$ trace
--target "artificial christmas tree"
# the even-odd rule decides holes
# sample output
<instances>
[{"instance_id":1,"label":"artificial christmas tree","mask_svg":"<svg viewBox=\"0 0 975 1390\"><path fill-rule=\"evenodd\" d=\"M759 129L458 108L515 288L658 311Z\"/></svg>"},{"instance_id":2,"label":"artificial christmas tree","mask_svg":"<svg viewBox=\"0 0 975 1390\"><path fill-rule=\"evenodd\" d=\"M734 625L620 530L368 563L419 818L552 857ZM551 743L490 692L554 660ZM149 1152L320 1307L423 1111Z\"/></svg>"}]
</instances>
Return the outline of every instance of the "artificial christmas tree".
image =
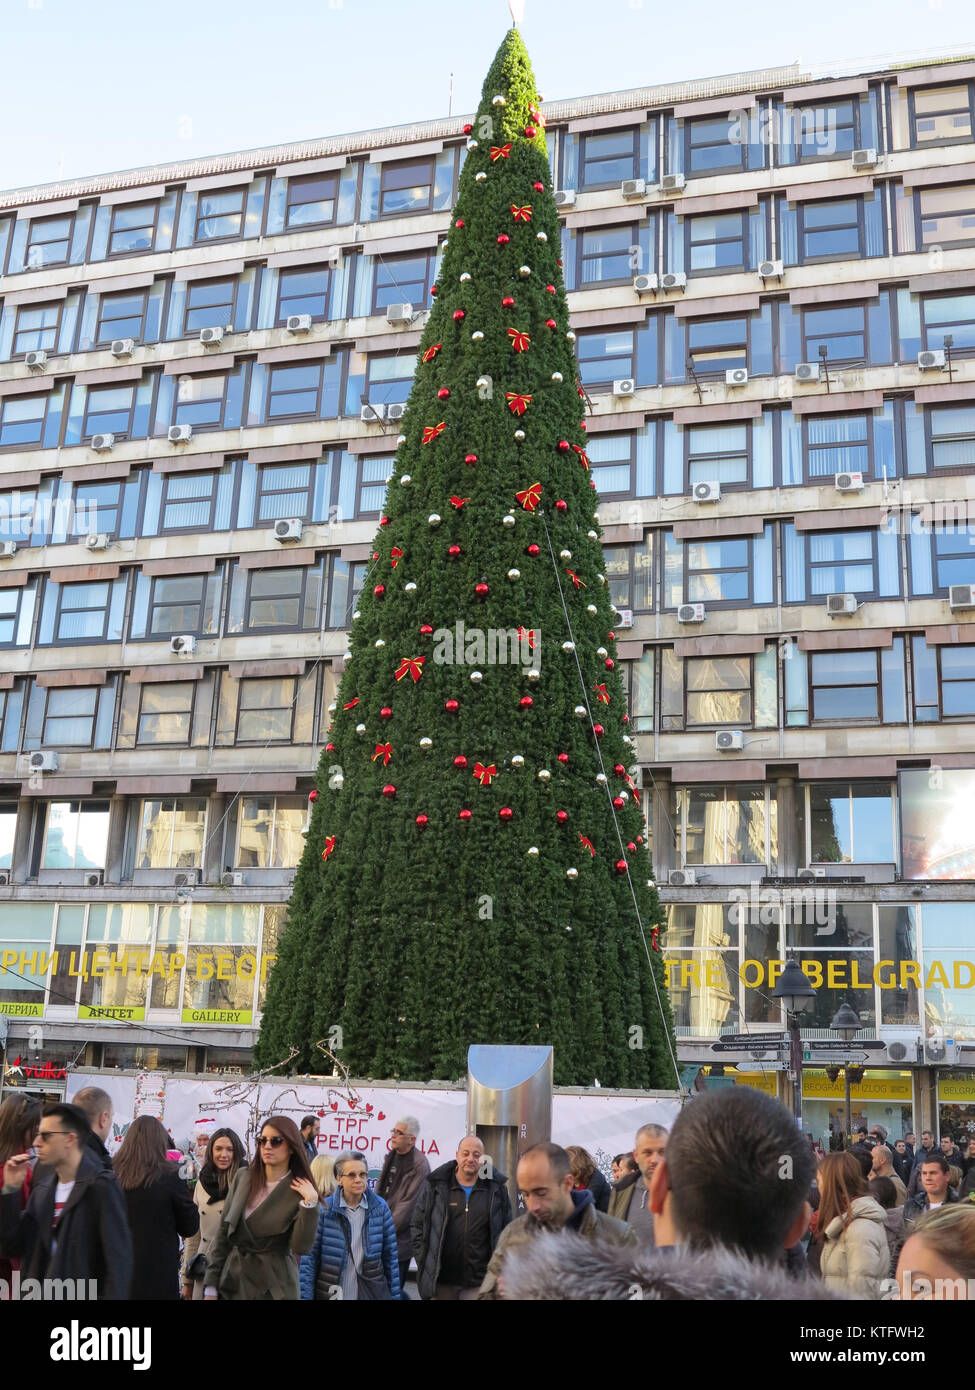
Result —
<instances>
[{"instance_id":1,"label":"artificial christmas tree","mask_svg":"<svg viewBox=\"0 0 975 1390\"><path fill-rule=\"evenodd\" d=\"M671 1019L657 945L661 915L650 872L615 644L586 447L584 407L559 260L560 237L539 103L525 47L513 28L498 51L483 88L371 565L353 620L351 642L280 952L270 978L257 1059L270 1066L296 1045L301 1069L329 1069L315 1041L341 1037L336 1050L353 1075L423 1079L460 1077L470 1043L552 1044L558 1083L673 1087L676 1081Z\"/></svg>"}]
</instances>

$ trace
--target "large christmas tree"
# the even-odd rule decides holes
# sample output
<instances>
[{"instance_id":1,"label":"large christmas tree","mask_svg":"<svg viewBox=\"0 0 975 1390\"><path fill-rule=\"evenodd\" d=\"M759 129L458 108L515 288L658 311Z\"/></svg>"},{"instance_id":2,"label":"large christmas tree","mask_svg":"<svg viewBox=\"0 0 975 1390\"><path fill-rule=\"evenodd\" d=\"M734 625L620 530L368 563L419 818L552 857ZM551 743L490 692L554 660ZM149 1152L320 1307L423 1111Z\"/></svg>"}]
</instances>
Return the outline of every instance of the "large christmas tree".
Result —
<instances>
[{"instance_id":1,"label":"large christmas tree","mask_svg":"<svg viewBox=\"0 0 975 1390\"><path fill-rule=\"evenodd\" d=\"M322 755L309 832L266 1002L256 1060L270 1066L297 1046L296 1070L330 1070L315 1041L341 1036L338 1055L355 1077L454 1078L463 1075L470 1043L552 1044L559 1084L651 1087L675 1085L671 1020L656 943L661 911L653 888L622 687L614 656L613 609L604 577L577 366L561 271L559 230L538 98L525 46L512 28L489 69L475 123L370 569L359 603L329 741Z\"/></svg>"}]
</instances>

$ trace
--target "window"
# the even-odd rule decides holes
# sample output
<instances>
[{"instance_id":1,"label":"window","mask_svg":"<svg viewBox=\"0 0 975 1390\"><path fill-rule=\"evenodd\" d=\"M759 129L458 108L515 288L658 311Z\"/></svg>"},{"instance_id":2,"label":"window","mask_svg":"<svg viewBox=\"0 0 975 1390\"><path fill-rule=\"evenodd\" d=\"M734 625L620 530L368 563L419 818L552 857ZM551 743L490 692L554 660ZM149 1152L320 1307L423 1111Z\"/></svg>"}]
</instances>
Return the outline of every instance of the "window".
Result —
<instances>
[{"instance_id":1,"label":"window","mask_svg":"<svg viewBox=\"0 0 975 1390\"><path fill-rule=\"evenodd\" d=\"M964 83L956 86L912 89L909 94L912 130L912 142L914 146L955 141L971 140L975 124L975 113L973 109L973 83Z\"/></svg>"},{"instance_id":2,"label":"window","mask_svg":"<svg viewBox=\"0 0 975 1390\"><path fill-rule=\"evenodd\" d=\"M184 474L168 474L164 477L162 502L160 513L160 532L195 531L212 529L218 475L214 472Z\"/></svg>"},{"instance_id":3,"label":"window","mask_svg":"<svg viewBox=\"0 0 975 1390\"><path fill-rule=\"evenodd\" d=\"M370 403L388 403L406 404L413 382L417 359L415 354L375 355L367 357L367 366L365 396Z\"/></svg>"},{"instance_id":4,"label":"window","mask_svg":"<svg viewBox=\"0 0 975 1390\"><path fill-rule=\"evenodd\" d=\"M237 280L233 277L217 280L192 281L187 286L183 330L184 336L196 336L202 328L219 327L231 328L233 324Z\"/></svg>"},{"instance_id":5,"label":"window","mask_svg":"<svg viewBox=\"0 0 975 1390\"><path fill-rule=\"evenodd\" d=\"M594 390L610 387L614 380L634 377L635 350L633 329L618 330L599 330L579 333L576 345L582 385Z\"/></svg>"},{"instance_id":6,"label":"window","mask_svg":"<svg viewBox=\"0 0 975 1390\"><path fill-rule=\"evenodd\" d=\"M810 672L812 703L812 717L814 721L833 720L852 722L863 719L877 720L880 716L880 673L879 652L875 650L855 650L811 653Z\"/></svg>"},{"instance_id":7,"label":"window","mask_svg":"<svg viewBox=\"0 0 975 1390\"><path fill-rule=\"evenodd\" d=\"M828 533L809 533L810 597L847 593L871 596L878 592L877 569L877 530L871 531L844 531Z\"/></svg>"},{"instance_id":8,"label":"window","mask_svg":"<svg viewBox=\"0 0 975 1390\"><path fill-rule=\"evenodd\" d=\"M308 815L308 803L303 798L279 797L241 797L237 851L234 864L241 868L288 868L296 866L300 861L304 847L303 829Z\"/></svg>"},{"instance_id":9,"label":"window","mask_svg":"<svg viewBox=\"0 0 975 1390\"><path fill-rule=\"evenodd\" d=\"M631 224L621 227L607 227L581 232L578 251L580 287L597 284L615 284L628 283L640 267L640 259L634 265L634 248L639 253L639 247L635 244L636 230Z\"/></svg>"},{"instance_id":10,"label":"window","mask_svg":"<svg viewBox=\"0 0 975 1390\"><path fill-rule=\"evenodd\" d=\"M96 333L96 342L101 343L123 338L130 338L138 340L143 336L148 290L102 296L99 302L98 322Z\"/></svg>"},{"instance_id":11,"label":"window","mask_svg":"<svg viewBox=\"0 0 975 1390\"><path fill-rule=\"evenodd\" d=\"M394 460L384 456L359 455L357 462L357 516L378 516L383 506L387 488L387 480L394 465Z\"/></svg>"},{"instance_id":12,"label":"window","mask_svg":"<svg viewBox=\"0 0 975 1390\"><path fill-rule=\"evenodd\" d=\"M41 269L50 266L67 264L74 225L74 214L68 215L35 219L31 221L27 240L26 265L28 269Z\"/></svg>"},{"instance_id":13,"label":"window","mask_svg":"<svg viewBox=\"0 0 975 1390\"><path fill-rule=\"evenodd\" d=\"M603 546L603 569L608 582L611 600L617 608L639 611L650 611L653 607L653 578L651 540L651 533L647 532L641 544L629 546Z\"/></svg>"},{"instance_id":14,"label":"window","mask_svg":"<svg viewBox=\"0 0 975 1390\"><path fill-rule=\"evenodd\" d=\"M777 859L777 803L774 791L762 786L750 786L746 784L731 787L698 785L675 788L677 820L676 827L681 838L681 865L766 864Z\"/></svg>"},{"instance_id":15,"label":"window","mask_svg":"<svg viewBox=\"0 0 975 1390\"><path fill-rule=\"evenodd\" d=\"M105 867L108 837L109 801L70 801L66 802L51 802L47 808L41 869L70 869L87 870Z\"/></svg>"},{"instance_id":16,"label":"window","mask_svg":"<svg viewBox=\"0 0 975 1390\"><path fill-rule=\"evenodd\" d=\"M256 525L267 524L283 518L299 518L305 520L311 517L310 491L312 483L312 464L283 464L261 466L258 476L258 491L256 513Z\"/></svg>"},{"instance_id":17,"label":"window","mask_svg":"<svg viewBox=\"0 0 975 1390\"><path fill-rule=\"evenodd\" d=\"M36 592L34 584L0 589L0 646L25 646L29 644Z\"/></svg>"},{"instance_id":18,"label":"window","mask_svg":"<svg viewBox=\"0 0 975 1390\"><path fill-rule=\"evenodd\" d=\"M856 200L801 204L799 209L802 262L830 260L858 255L860 246L860 227L859 204Z\"/></svg>"},{"instance_id":19,"label":"window","mask_svg":"<svg viewBox=\"0 0 975 1390\"><path fill-rule=\"evenodd\" d=\"M320 563L316 566L285 567L247 570L238 566L235 572L227 632L258 633L272 631L297 631L317 628L321 600L322 568Z\"/></svg>"},{"instance_id":20,"label":"window","mask_svg":"<svg viewBox=\"0 0 975 1390\"><path fill-rule=\"evenodd\" d=\"M0 446L21 447L41 444L49 401L47 394L32 396L15 396L5 397L0 404Z\"/></svg>"},{"instance_id":21,"label":"window","mask_svg":"<svg viewBox=\"0 0 975 1390\"><path fill-rule=\"evenodd\" d=\"M743 603L749 599L749 541L744 539L710 541L688 541L684 548L686 577L685 588L688 603L701 602Z\"/></svg>"},{"instance_id":22,"label":"window","mask_svg":"<svg viewBox=\"0 0 975 1390\"><path fill-rule=\"evenodd\" d=\"M1 802L0 807L0 869L11 870L17 817L17 802Z\"/></svg>"},{"instance_id":23,"label":"window","mask_svg":"<svg viewBox=\"0 0 975 1390\"><path fill-rule=\"evenodd\" d=\"M271 367L268 376L266 415L268 421L303 418L321 418L324 411L333 415L337 412L337 385L329 383L325 393L322 386L326 384L326 363L316 362L307 364Z\"/></svg>"},{"instance_id":24,"label":"window","mask_svg":"<svg viewBox=\"0 0 975 1390\"><path fill-rule=\"evenodd\" d=\"M57 585L58 593L57 617L55 621L54 642L65 642L106 641L106 629L108 624L112 586L109 581L91 583L71 583Z\"/></svg>"},{"instance_id":25,"label":"window","mask_svg":"<svg viewBox=\"0 0 975 1390\"><path fill-rule=\"evenodd\" d=\"M868 414L846 415L809 415L802 418L804 455L806 462L806 476L809 481L829 477L844 471L860 472L868 476L870 472L870 418Z\"/></svg>"},{"instance_id":26,"label":"window","mask_svg":"<svg viewBox=\"0 0 975 1390\"><path fill-rule=\"evenodd\" d=\"M637 175L639 160L639 127L635 127L622 130L583 135L581 142L580 164L581 184L584 189L608 188Z\"/></svg>"},{"instance_id":27,"label":"window","mask_svg":"<svg viewBox=\"0 0 975 1390\"><path fill-rule=\"evenodd\" d=\"M975 184L964 184L945 188L919 189L917 200L917 213L919 224L918 249L936 246L942 249L975 245Z\"/></svg>"},{"instance_id":28,"label":"window","mask_svg":"<svg viewBox=\"0 0 975 1390\"><path fill-rule=\"evenodd\" d=\"M971 407L932 407L926 413L926 424L929 436L931 465L934 470L968 470L975 467L975 410Z\"/></svg>"},{"instance_id":29,"label":"window","mask_svg":"<svg viewBox=\"0 0 975 1390\"><path fill-rule=\"evenodd\" d=\"M942 718L970 718L975 716L975 646L951 644L928 646L923 636L912 637L914 679L915 722L932 722Z\"/></svg>"},{"instance_id":30,"label":"window","mask_svg":"<svg viewBox=\"0 0 975 1390\"><path fill-rule=\"evenodd\" d=\"M587 443L586 452L590 462L590 476L601 497L635 495L634 468L636 457L636 435L632 433L611 435L605 434L594 435Z\"/></svg>"},{"instance_id":31,"label":"window","mask_svg":"<svg viewBox=\"0 0 975 1390\"><path fill-rule=\"evenodd\" d=\"M140 745L185 745L189 743L194 700L194 682L181 681L141 685L136 743Z\"/></svg>"},{"instance_id":32,"label":"window","mask_svg":"<svg viewBox=\"0 0 975 1390\"><path fill-rule=\"evenodd\" d=\"M367 566L365 562L350 563L336 556L332 561L329 589L328 614L326 626L330 629L347 629L351 624L353 611L363 584Z\"/></svg>"},{"instance_id":33,"label":"window","mask_svg":"<svg viewBox=\"0 0 975 1390\"><path fill-rule=\"evenodd\" d=\"M867 358L867 317L865 305L854 304L824 309L806 309L802 311L803 361L816 363L821 357L820 349L825 346L829 364L866 362Z\"/></svg>"},{"instance_id":34,"label":"window","mask_svg":"<svg viewBox=\"0 0 975 1390\"><path fill-rule=\"evenodd\" d=\"M691 318L687 322L687 352L696 374L703 378L723 378L726 371L737 368L748 368L748 318L743 318L711 320Z\"/></svg>"},{"instance_id":35,"label":"window","mask_svg":"<svg viewBox=\"0 0 975 1390\"><path fill-rule=\"evenodd\" d=\"M72 533L76 536L86 536L93 533L116 537L119 524L119 508L122 486L118 483L78 483L73 498Z\"/></svg>"},{"instance_id":36,"label":"window","mask_svg":"<svg viewBox=\"0 0 975 1390\"><path fill-rule=\"evenodd\" d=\"M685 263L690 274L719 274L746 268L747 214L740 212L726 213L685 218Z\"/></svg>"},{"instance_id":37,"label":"window","mask_svg":"<svg viewBox=\"0 0 975 1390\"><path fill-rule=\"evenodd\" d=\"M330 280L330 269L325 267L299 268L282 270L279 278L277 311L274 324L280 326L285 324L290 315L309 314L314 322L327 321Z\"/></svg>"},{"instance_id":38,"label":"window","mask_svg":"<svg viewBox=\"0 0 975 1390\"><path fill-rule=\"evenodd\" d=\"M222 373L214 375L182 375L177 381L172 424L180 425L189 424L195 431L220 428L223 420L228 383L228 374Z\"/></svg>"},{"instance_id":39,"label":"window","mask_svg":"<svg viewBox=\"0 0 975 1390\"><path fill-rule=\"evenodd\" d=\"M822 107L792 109L792 118L799 127L796 149L797 162L811 161L826 158L835 158L858 147L858 103L855 99L831 103Z\"/></svg>"},{"instance_id":40,"label":"window","mask_svg":"<svg viewBox=\"0 0 975 1390\"><path fill-rule=\"evenodd\" d=\"M246 189L229 190L200 191L198 203L195 242L201 242L233 239L241 236Z\"/></svg>"},{"instance_id":41,"label":"window","mask_svg":"<svg viewBox=\"0 0 975 1390\"><path fill-rule=\"evenodd\" d=\"M18 546L25 547L35 543L44 544L45 529L42 516L38 515L37 502L38 498L37 489L20 491L0 492L0 526L2 530L3 539L15 541ZM35 516L37 516L36 535L35 534Z\"/></svg>"},{"instance_id":42,"label":"window","mask_svg":"<svg viewBox=\"0 0 975 1390\"><path fill-rule=\"evenodd\" d=\"M379 217L389 217L431 210L434 184L434 162L432 158L386 163L381 166L380 201Z\"/></svg>"},{"instance_id":43,"label":"window","mask_svg":"<svg viewBox=\"0 0 975 1390\"><path fill-rule=\"evenodd\" d=\"M97 687L48 689L44 720L42 741L45 746L62 747L76 746L91 747L99 691Z\"/></svg>"},{"instance_id":44,"label":"window","mask_svg":"<svg viewBox=\"0 0 975 1390\"><path fill-rule=\"evenodd\" d=\"M154 245L158 206L154 201L144 204L113 206L108 250L108 256L133 254L142 251L151 251Z\"/></svg>"},{"instance_id":45,"label":"window","mask_svg":"<svg viewBox=\"0 0 975 1390\"><path fill-rule=\"evenodd\" d=\"M338 179L338 174L317 175L288 179L286 225L287 229L328 225L334 222Z\"/></svg>"},{"instance_id":46,"label":"window","mask_svg":"<svg viewBox=\"0 0 975 1390\"><path fill-rule=\"evenodd\" d=\"M719 118L709 117L684 121L685 161L684 167L689 177L733 172L746 168L747 145L740 139L732 140L733 122L727 116Z\"/></svg>"},{"instance_id":47,"label":"window","mask_svg":"<svg viewBox=\"0 0 975 1390\"><path fill-rule=\"evenodd\" d=\"M143 802L139 833L139 842L135 865L136 869L174 869L199 868L202 864L206 815L206 799L168 798L164 799L148 799Z\"/></svg>"},{"instance_id":48,"label":"window","mask_svg":"<svg viewBox=\"0 0 975 1390\"><path fill-rule=\"evenodd\" d=\"M935 591L946 597L950 585L975 583L975 548L973 544L975 537L967 527L948 527L932 529L931 538L933 552L934 580Z\"/></svg>"},{"instance_id":49,"label":"window","mask_svg":"<svg viewBox=\"0 0 975 1390\"><path fill-rule=\"evenodd\" d=\"M372 311L377 314L382 313L393 303L409 303L415 307L424 308L429 298L435 267L435 256L433 252L422 252L414 254L375 258L375 282Z\"/></svg>"},{"instance_id":50,"label":"window","mask_svg":"<svg viewBox=\"0 0 975 1390\"><path fill-rule=\"evenodd\" d=\"M804 863L894 863L894 812L893 789L889 782L855 782L851 783L813 783L800 788L800 852L805 854Z\"/></svg>"},{"instance_id":51,"label":"window","mask_svg":"<svg viewBox=\"0 0 975 1390\"><path fill-rule=\"evenodd\" d=\"M82 436L86 439L97 433L106 432L113 433L117 438L131 433L133 412L136 402L136 384L128 386L98 386L89 388L86 395Z\"/></svg>"},{"instance_id":52,"label":"window","mask_svg":"<svg viewBox=\"0 0 975 1390\"><path fill-rule=\"evenodd\" d=\"M12 345L12 356L16 357L31 351L44 350L51 352L56 349L60 327L63 301L50 304L30 307L22 306L17 309L16 322Z\"/></svg>"},{"instance_id":53,"label":"window","mask_svg":"<svg viewBox=\"0 0 975 1390\"><path fill-rule=\"evenodd\" d=\"M740 727L771 728L778 725L777 692L777 674L778 652L776 644L766 643L764 651L754 655L680 659L671 647L663 648L661 654L661 728L665 731L679 731L686 728L728 725Z\"/></svg>"},{"instance_id":54,"label":"window","mask_svg":"<svg viewBox=\"0 0 975 1390\"><path fill-rule=\"evenodd\" d=\"M291 678L269 678L241 679L240 686L236 743L291 742L297 679Z\"/></svg>"},{"instance_id":55,"label":"window","mask_svg":"<svg viewBox=\"0 0 975 1390\"><path fill-rule=\"evenodd\" d=\"M921 298L922 332L922 345L925 350L944 349L946 335L952 338L951 348L953 356L967 356L975 352L975 294L944 296L926 296Z\"/></svg>"},{"instance_id":56,"label":"window","mask_svg":"<svg viewBox=\"0 0 975 1390\"><path fill-rule=\"evenodd\" d=\"M706 425L691 426L685 429L684 435L687 463L687 484L690 489L698 482L717 481L724 486L736 485L749 486L749 425L744 424L710 426Z\"/></svg>"},{"instance_id":57,"label":"window","mask_svg":"<svg viewBox=\"0 0 975 1390\"><path fill-rule=\"evenodd\" d=\"M133 639L166 637L175 634L216 635L221 584L219 575L197 574L148 578L139 574L133 608L131 635Z\"/></svg>"}]
</instances>

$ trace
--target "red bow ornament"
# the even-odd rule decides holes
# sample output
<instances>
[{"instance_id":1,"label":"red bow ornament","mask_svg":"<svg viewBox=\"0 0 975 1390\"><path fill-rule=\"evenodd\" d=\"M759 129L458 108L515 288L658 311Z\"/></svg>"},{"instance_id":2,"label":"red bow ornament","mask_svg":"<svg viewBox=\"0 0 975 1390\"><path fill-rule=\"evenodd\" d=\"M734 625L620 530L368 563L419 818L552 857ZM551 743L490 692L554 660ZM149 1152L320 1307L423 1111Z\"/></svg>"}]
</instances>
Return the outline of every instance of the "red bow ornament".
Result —
<instances>
[{"instance_id":1,"label":"red bow ornament","mask_svg":"<svg viewBox=\"0 0 975 1390\"><path fill-rule=\"evenodd\" d=\"M512 340L512 345L515 352L525 352L530 348L531 339L528 333L512 328L508 328L508 335Z\"/></svg>"},{"instance_id":2,"label":"red bow ornament","mask_svg":"<svg viewBox=\"0 0 975 1390\"><path fill-rule=\"evenodd\" d=\"M531 485L526 489L516 493L516 499L526 511L533 511L538 505L540 501L542 490L542 484L538 482Z\"/></svg>"},{"instance_id":3,"label":"red bow ornament","mask_svg":"<svg viewBox=\"0 0 975 1390\"><path fill-rule=\"evenodd\" d=\"M422 656L415 658L401 658L401 663L394 676L397 681L402 680L405 676L410 675L415 683L419 681L423 673L423 664L426 658Z\"/></svg>"},{"instance_id":4,"label":"red bow ornament","mask_svg":"<svg viewBox=\"0 0 975 1390\"><path fill-rule=\"evenodd\" d=\"M590 839L583 834L579 834L578 837L584 847L588 849L592 857L595 857L595 849Z\"/></svg>"},{"instance_id":5,"label":"red bow ornament","mask_svg":"<svg viewBox=\"0 0 975 1390\"><path fill-rule=\"evenodd\" d=\"M371 759L374 763L377 759L382 758L384 766L387 766L392 756L392 750L391 743L375 744L375 752Z\"/></svg>"},{"instance_id":6,"label":"red bow ornament","mask_svg":"<svg viewBox=\"0 0 975 1390\"><path fill-rule=\"evenodd\" d=\"M597 696L597 701L601 703L610 704L610 698L605 684L598 684L592 688Z\"/></svg>"},{"instance_id":7,"label":"red bow ornament","mask_svg":"<svg viewBox=\"0 0 975 1390\"><path fill-rule=\"evenodd\" d=\"M354 699L343 706L343 710L348 710L354 708L359 702L359 697L354 698Z\"/></svg>"},{"instance_id":8,"label":"red bow ornament","mask_svg":"<svg viewBox=\"0 0 975 1390\"><path fill-rule=\"evenodd\" d=\"M451 505L459 512L469 499L465 497L451 496L449 500Z\"/></svg>"},{"instance_id":9,"label":"red bow ornament","mask_svg":"<svg viewBox=\"0 0 975 1390\"><path fill-rule=\"evenodd\" d=\"M520 626L517 631L519 642L523 642L527 638L529 650L534 650L534 630L530 629L526 630L523 626Z\"/></svg>"},{"instance_id":10,"label":"red bow ornament","mask_svg":"<svg viewBox=\"0 0 975 1390\"><path fill-rule=\"evenodd\" d=\"M489 786L493 777L497 774L497 767L493 764L487 765L477 762L473 770L473 774L482 786Z\"/></svg>"},{"instance_id":11,"label":"red bow ornament","mask_svg":"<svg viewBox=\"0 0 975 1390\"><path fill-rule=\"evenodd\" d=\"M506 398L509 408L514 415L519 416L523 415L527 409L528 404L533 400L532 396L524 393L506 392Z\"/></svg>"},{"instance_id":12,"label":"red bow ornament","mask_svg":"<svg viewBox=\"0 0 975 1390\"><path fill-rule=\"evenodd\" d=\"M336 837L334 836L327 836L325 840L325 846L322 853L322 860L325 862L335 849Z\"/></svg>"},{"instance_id":13,"label":"red bow ornament","mask_svg":"<svg viewBox=\"0 0 975 1390\"><path fill-rule=\"evenodd\" d=\"M658 953L660 949L659 944L659 928L653 927L651 931L651 941L652 949Z\"/></svg>"},{"instance_id":14,"label":"red bow ornament","mask_svg":"<svg viewBox=\"0 0 975 1390\"><path fill-rule=\"evenodd\" d=\"M516 205L510 205L510 209L515 222L522 221L527 223L531 221L532 213L532 209L531 205L518 206Z\"/></svg>"},{"instance_id":15,"label":"red bow ornament","mask_svg":"<svg viewBox=\"0 0 975 1390\"><path fill-rule=\"evenodd\" d=\"M391 550L391 566L394 570L396 568L399 560L403 556L404 552L399 547L393 547Z\"/></svg>"},{"instance_id":16,"label":"red bow ornament","mask_svg":"<svg viewBox=\"0 0 975 1390\"><path fill-rule=\"evenodd\" d=\"M426 349L422 355L422 363L428 363L433 361L437 354L442 348L442 343L437 343Z\"/></svg>"},{"instance_id":17,"label":"red bow ornament","mask_svg":"<svg viewBox=\"0 0 975 1390\"><path fill-rule=\"evenodd\" d=\"M512 148L511 142L499 147L490 147L490 157L493 163L500 158L508 159Z\"/></svg>"},{"instance_id":18,"label":"red bow ornament","mask_svg":"<svg viewBox=\"0 0 975 1390\"><path fill-rule=\"evenodd\" d=\"M574 585L576 588L583 587L588 587L572 570L567 568L565 572L572 580Z\"/></svg>"},{"instance_id":19,"label":"red bow ornament","mask_svg":"<svg viewBox=\"0 0 975 1390\"><path fill-rule=\"evenodd\" d=\"M423 428L422 439L422 444L426 445L438 436L445 429L445 421L443 421L434 426L427 426Z\"/></svg>"},{"instance_id":20,"label":"red bow ornament","mask_svg":"<svg viewBox=\"0 0 975 1390\"><path fill-rule=\"evenodd\" d=\"M580 446L573 444L572 447L577 453L579 455L580 461L585 470L589 471L590 463L586 451Z\"/></svg>"}]
</instances>

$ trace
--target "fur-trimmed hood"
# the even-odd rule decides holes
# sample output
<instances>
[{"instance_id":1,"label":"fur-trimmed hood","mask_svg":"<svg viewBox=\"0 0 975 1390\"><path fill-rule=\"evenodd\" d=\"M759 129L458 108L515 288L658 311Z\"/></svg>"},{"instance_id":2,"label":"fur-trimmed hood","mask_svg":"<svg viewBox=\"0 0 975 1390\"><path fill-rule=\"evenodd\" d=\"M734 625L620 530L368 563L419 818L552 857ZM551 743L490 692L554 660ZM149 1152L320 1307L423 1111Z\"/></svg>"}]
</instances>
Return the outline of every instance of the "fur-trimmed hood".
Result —
<instances>
[{"instance_id":1,"label":"fur-trimmed hood","mask_svg":"<svg viewBox=\"0 0 975 1390\"><path fill-rule=\"evenodd\" d=\"M694 1252L684 1247L656 1250L593 1244L565 1231L559 1234L546 1233L510 1252L504 1268L504 1294L506 1299L546 1301L567 1300L732 1301L789 1301L837 1299L818 1280L794 1280L783 1267L751 1259L739 1252L722 1248Z\"/></svg>"}]
</instances>

